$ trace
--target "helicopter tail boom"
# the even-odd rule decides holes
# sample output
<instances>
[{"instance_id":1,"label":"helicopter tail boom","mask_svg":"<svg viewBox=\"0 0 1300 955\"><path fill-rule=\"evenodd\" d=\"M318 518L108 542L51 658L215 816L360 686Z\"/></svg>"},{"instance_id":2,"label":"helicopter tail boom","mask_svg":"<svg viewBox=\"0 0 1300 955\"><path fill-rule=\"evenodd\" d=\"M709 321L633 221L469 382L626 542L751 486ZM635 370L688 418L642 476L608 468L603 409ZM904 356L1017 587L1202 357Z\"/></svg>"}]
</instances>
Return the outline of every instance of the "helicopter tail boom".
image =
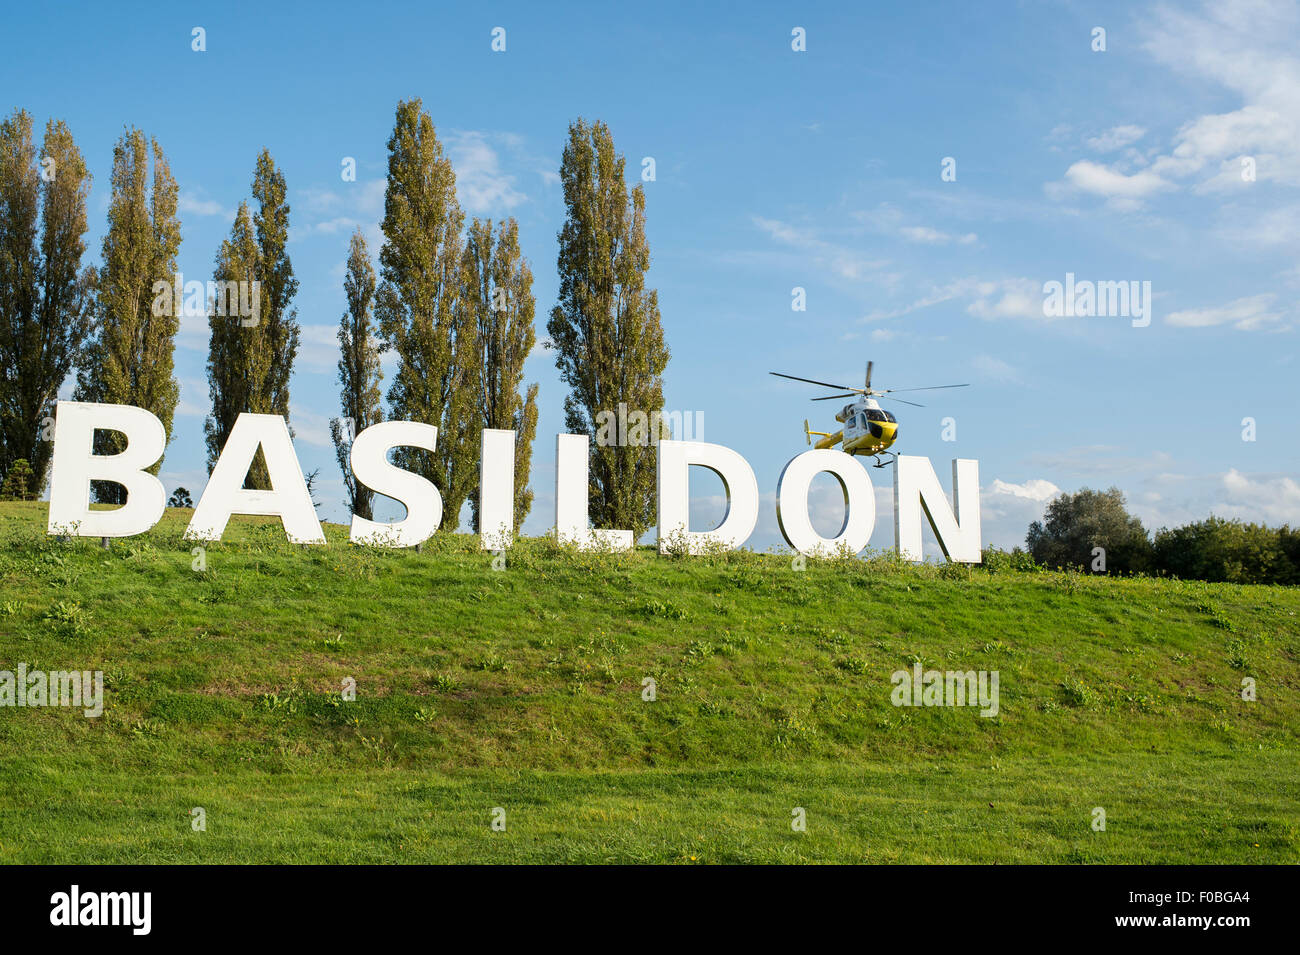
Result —
<instances>
[{"instance_id":1,"label":"helicopter tail boom","mask_svg":"<svg viewBox=\"0 0 1300 955\"><path fill-rule=\"evenodd\" d=\"M808 419L804 421L806 440L809 445L813 444L811 439L814 434L822 438L814 445L818 449L825 449L832 448L841 440L843 431L832 433L811 430Z\"/></svg>"}]
</instances>

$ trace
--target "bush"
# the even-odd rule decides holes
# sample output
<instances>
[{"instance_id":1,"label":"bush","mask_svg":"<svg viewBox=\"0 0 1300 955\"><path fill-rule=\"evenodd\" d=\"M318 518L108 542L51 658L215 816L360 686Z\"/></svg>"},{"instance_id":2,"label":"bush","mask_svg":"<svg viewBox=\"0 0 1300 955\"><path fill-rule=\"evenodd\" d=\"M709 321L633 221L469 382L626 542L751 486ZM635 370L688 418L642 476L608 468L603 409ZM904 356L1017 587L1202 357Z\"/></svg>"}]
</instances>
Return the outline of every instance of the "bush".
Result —
<instances>
[{"instance_id":1,"label":"bush","mask_svg":"<svg viewBox=\"0 0 1300 955\"><path fill-rule=\"evenodd\" d=\"M1300 529L1293 530L1287 524L1278 529L1279 546L1289 566L1287 573L1287 579L1278 581L1279 583L1300 584Z\"/></svg>"},{"instance_id":2,"label":"bush","mask_svg":"<svg viewBox=\"0 0 1300 955\"><path fill-rule=\"evenodd\" d=\"M14 461L0 486L0 500L7 501L36 501L38 491L35 473L26 459L19 458Z\"/></svg>"},{"instance_id":3,"label":"bush","mask_svg":"<svg viewBox=\"0 0 1300 955\"><path fill-rule=\"evenodd\" d=\"M1298 535L1287 527L1278 529L1213 517L1171 530L1163 529L1157 533L1154 544L1154 556L1157 567L1172 576L1216 582L1247 583L1297 583L1297 565L1290 555L1296 553Z\"/></svg>"},{"instance_id":4,"label":"bush","mask_svg":"<svg viewBox=\"0 0 1300 955\"><path fill-rule=\"evenodd\" d=\"M1031 554L1018 547L1008 552L994 547L988 547L982 553L982 564L989 573L1010 572L1037 572L1045 569L1036 562Z\"/></svg>"},{"instance_id":5,"label":"bush","mask_svg":"<svg viewBox=\"0 0 1300 955\"><path fill-rule=\"evenodd\" d=\"M1110 573L1142 573L1150 570L1152 554L1150 541L1140 520L1127 512L1125 499L1119 488L1113 487L1105 492L1084 488L1074 494L1063 494L1048 504L1044 521L1034 521L1027 532L1026 543L1034 561L1049 567L1080 567L1092 569L1095 560L1094 548L1102 548L1104 552L1104 571Z\"/></svg>"},{"instance_id":6,"label":"bush","mask_svg":"<svg viewBox=\"0 0 1300 955\"><path fill-rule=\"evenodd\" d=\"M1154 573L1189 580L1251 584L1300 584L1300 529L1277 528L1214 517L1172 529L1162 529L1150 540L1139 519L1127 513L1123 494L1114 486L1105 493L1085 488L1074 494L1063 494L1049 503L1043 520L1031 523L1027 535L1028 555L1018 549L1009 553L992 548L985 550L982 561L989 572L1059 568L1094 570L1094 548L1104 548L1106 573Z\"/></svg>"}]
</instances>

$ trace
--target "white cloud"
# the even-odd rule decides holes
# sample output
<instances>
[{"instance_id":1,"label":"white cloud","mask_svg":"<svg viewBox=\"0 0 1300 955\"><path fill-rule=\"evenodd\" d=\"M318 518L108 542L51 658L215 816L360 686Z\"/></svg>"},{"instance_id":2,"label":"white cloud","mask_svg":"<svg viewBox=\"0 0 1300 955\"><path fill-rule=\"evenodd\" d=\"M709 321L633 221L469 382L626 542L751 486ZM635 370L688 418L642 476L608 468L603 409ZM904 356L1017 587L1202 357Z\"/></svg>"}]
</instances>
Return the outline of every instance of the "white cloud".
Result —
<instances>
[{"instance_id":1,"label":"white cloud","mask_svg":"<svg viewBox=\"0 0 1300 955\"><path fill-rule=\"evenodd\" d=\"M354 183L343 183L338 190L313 188L304 189L301 193L301 205L310 213L321 217L292 227L292 241L311 235L338 237L345 255L350 235L357 229L361 230L372 258L377 256L384 240L380 225L383 212L387 180L381 178ZM341 260L331 269L330 280L336 288L341 283L346 261Z\"/></svg>"},{"instance_id":2,"label":"white cloud","mask_svg":"<svg viewBox=\"0 0 1300 955\"><path fill-rule=\"evenodd\" d=\"M386 190L386 178L379 178L349 183L342 183L337 189L307 188L301 190L302 202L309 211L323 215L348 210L365 217L376 218L382 215Z\"/></svg>"},{"instance_id":3,"label":"white cloud","mask_svg":"<svg viewBox=\"0 0 1300 955\"><path fill-rule=\"evenodd\" d=\"M1032 522L1042 518L1048 501L1060 493L1060 488L1045 479L1030 479L1020 484L995 479L981 492L981 527L984 546L1008 549L1018 546L1023 547L1027 529Z\"/></svg>"},{"instance_id":4,"label":"white cloud","mask_svg":"<svg viewBox=\"0 0 1300 955\"><path fill-rule=\"evenodd\" d=\"M193 192L183 191L179 195L177 205L178 212L183 215L189 214L199 216L219 216L234 221L234 210L228 210L215 200L197 197Z\"/></svg>"},{"instance_id":5,"label":"white cloud","mask_svg":"<svg viewBox=\"0 0 1300 955\"><path fill-rule=\"evenodd\" d=\"M534 345L528 356L528 361L539 357L544 358L550 357L546 354L554 348L554 342L548 335L541 335L535 338Z\"/></svg>"},{"instance_id":6,"label":"white cloud","mask_svg":"<svg viewBox=\"0 0 1300 955\"><path fill-rule=\"evenodd\" d=\"M961 244L972 244L978 241L977 233L967 233L959 235L947 233L933 228L921 226L908 226L900 229L900 233L909 240L917 243L942 245L955 242Z\"/></svg>"},{"instance_id":7,"label":"white cloud","mask_svg":"<svg viewBox=\"0 0 1300 955\"><path fill-rule=\"evenodd\" d=\"M866 259L855 249L837 244L821 238L812 231L782 221L759 216L752 216L751 221L770 237L781 244L810 253L810 260L820 267L828 269L844 279L853 280L868 278L878 281L890 279L877 271L888 263L884 260Z\"/></svg>"},{"instance_id":8,"label":"white cloud","mask_svg":"<svg viewBox=\"0 0 1300 955\"><path fill-rule=\"evenodd\" d=\"M992 280L967 277L933 288L923 296L905 305L892 309L878 309L862 317L860 321L864 323L883 322L946 302L967 300L967 313L980 318L991 319L1017 318L1035 320L1044 320L1042 283L1023 277ZM992 365L985 369L993 372Z\"/></svg>"},{"instance_id":9,"label":"white cloud","mask_svg":"<svg viewBox=\"0 0 1300 955\"><path fill-rule=\"evenodd\" d=\"M177 347L188 350L207 352L209 348L210 336L210 328L207 316L194 314L183 310L180 316L176 342Z\"/></svg>"},{"instance_id":10,"label":"white cloud","mask_svg":"<svg viewBox=\"0 0 1300 955\"><path fill-rule=\"evenodd\" d=\"M870 258L861 253L863 231L924 245L971 245L979 241L975 232L957 233L907 222L904 213L885 202L871 210L855 212L852 217L862 225L855 227L839 228L836 233L846 237L841 241L831 241L812 229L784 221L757 215L750 217L754 225L776 242L808 254L808 260L844 279L852 281L867 280L890 289L898 284L900 275L882 270L890 264L888 259Z\"/></svg>"},{"instance_id":11,"label":"white cloud","mask_svg":"<svg viewBox=\"0 0 1300 955\"><path fill-rule=\"evenodd\" d=\"M1017 382L1021 379L1015 368L1005 361L986 354L979 354L972 361L973 368L986 377L1000 382L1011 383Z\"/></svg>"},{"instance_id":12,"label":"white cloud","mask_svg":"<svg viewBox=\"0 0 1300 955\"><path fill-rule=\"evenodd\" d=\"M1290 245L1300 241L1300 203L1271 204L1262 210L1254 207L1245 208L1225 207L1223 217L1226 223L1219 228L1221 236L1227 243L1248 243L1264 246Z\"/></svg>"},{"instance_id":13,"label":"white cloud","mask_svg":"<svg viewBox=\"0 0 1300 955\"><path fill-rule=\"evenodd\" d=\"M1140 517L1149 530L1202 520L1211 515L1277 526L1284 523L1300 525L1300 482L1288 475L1251 475L1232 469L1222 474L1197 476L1165 473L1132 474L1131 485L1123 489L1131 512ZM983 545L1003 548L1022 547L1029 524L1042 518L1049 503L1063 491L1061 487L1045 478L1029 478L1017 483L996 478L981 488L981 518ZM843 519L843 501L841 489L829 479L815 482L809 493L808 508L814 528L827 537L836 535ZM716 478L702 475L697 486L694 474L690 524L694 531L716 526L725 515L726 502ZM892 486L872 471L877 520L869 546L878 549L893 548ZM769 491L760 494L759 521L747 545L754 549L785 548L777 522L775 492ZM925 552L932 557L938 552L928 531L924 534ZM1086 478L1069 486L1076 487L1090 482ZM710 483L718 488L711 493Z\"/></svg>"},{"instance_id":14,"label":"white cloud","mask_svg":"<svg viewBox=\"0 0 1300 955\"><path fill-rule=\"evenodd\" d=\"M1239 0L1235 2L1214 1L1193 12L1174 6L1161 6L1145 47L1159 61L1180 72L1218 84L1240 97L1241 107L1227 113L1202 115L1184 124L1174 138L1174 149L1155 163L1189 176L1220 160L1244 155L1269 156L1271 161L1259 163L1257 177L1300 185L1300 61L1296 55L1296 37L1300 19L1300 7L1283 0Z\"/></svg>"},{"instance_id":15,"label":"white cloud","mask_svg":"<svg viewBox=\"0 0 1300 955\"><path fill-rule=\"evenodd\" d=\"M176 416L205 418L210 412L210 397L208 382L194 378L180 378L178 383L180 387L180 399L175 412Z\"/></svg>"},{"instance_id":16,"label":"white cloud","mask_svg":"<svg viewBox=\"0 0 1300 955\"><path fill-rule=\"evenodd\" d=\"M798 228L787 223L781 221L760 216L752 216L752 222L772 238L784 244L808 248L822 248L827 244L816 238L811 231Z\"/></svg>"},{"instance_id":17,"label":"white cloud","mask_svg":"<svg viewBox=\"0 0 1300 955\"><path fill-rule=\"evenodd\" d=\"M900 317L925 308L961 297L965 297L977 291L979 283L972 279L956 281L944 286L935 288L925 295L903 306L892 309L877 309L863 317L861 321L865 323L877 322Z\"/></svg>"},{"instance_id":18,"label":"white cloud","mask_svg":"<svg viewBox=\"0 0 1300 955\"><path fill-rule=\"evenodd\" d=\"M488 141L488 134L476 131L454 131L446 137L448 152L455 170L458 196L467 210L472 213L498 213L507 212L525 201L527 196L515 188L515 178L502 170L498 153ZM518 146L518 138L499 133L497 137L509 145Z\"/></svg>"},{"instance_id":19,"label":"white cloud","mask_svg":"<svg viewBox=\"0 0 1300 955\"><path fill-rule=\"evenodd\" d=\"M1273 474L1246 474L1234 468L1224 473L1198 475L1163 473L1152 476L1145 481L1141 492L1130 498L1134 505L1132 509L1150 530L1204 520L1211 515L1272 526L1300 524L1300 484L1292 476Z\"/></svg>"},{"instance_id":20,"label":"white cloud","mask_svg":"<svg viewBox=\"0 0 1300 955\"><path fill-rule=\"evenodd\" d=\"M1212 515L1273 526L1300 524L1300 481L1290 475L1268 474L1248 474L1232 468L1225 473L1202 475L1128 472L1131 479L1123 489L1131 512L1140 517L1149 531L1203 520ZM981 512L985 545L1008 548L1022 543L1030 522L1041 519L1048 503L1062 491L1055 483L1038 477L1018 484L997 479L981 490ZM1094 483L1080 474L1081 480L1071 483L1071 488Z\"/></svg>"},{"instance_id":21,"label":"white cloud","mask_svg":"<svg viewBox=\"0 0 1300 955\"><path fill-rule=\"evenodd\" d=\"M1149 531L1203 520L1212 515L1273 526L1300 524L1300 482L1288 475L1250 475L1232 468L1223 474L1197 475L1162 473L1135 475L1123 490L1131 512L1140 518ZM1006 548L1020 544L1031 521L1041 519L1048 503L1062 491L1055 483L1042 479L1031 479L1019 484L996 479L980 494L984 544ZM1086 478L1070 486L1081 486L1090 483Z\"/></svg>"},{"instance_id":22,"label":"white cloud","mask_svg":"<svg viewBox=\"0 0 1300 955\"><path fill-rule=\"evenodd\" d=\"M1140 126L1132 125L1121 125L1114 127L1086 140L1088 147L1098 152L1110 152L1120 149L1137 141L1145 135L1146 130Z\"/></svg>"},{"instance_id":23,"label":"white cloud","mask_svg":"<svg viewBox=\"0 0 1300 955\"><path fill-rule=\"evenodd\" d=\"M364 229L367 224L348 216L340 216L318 222L311 226L311 231L322 234L333 235L342 232L350 233L359 226Z\"/></svg>"},{"instance_id":24,"label":"white cloud","mask_svg":"<svg viewBox=\"0 0 1300 955\"><path fill-rule=\"evenodd\" d=\"M1042 284L1025 278L978 283L975 301L968 306L967 311L974 316L987 319L1011 318L1044 319Z\"/></svg>"},{"instance_id":25,"label":"white cloud","mask_svg":"<svg viewBox=\"0 0 1300 955\"><path fill-rule=\"evenodd\" d=\"M323 324L304 324L300 326L299 341L299 348L296 358L298 367L317 372L335 370L340 356L337 335L339 326Z\"/></svg>"},{"instance_id":26,"label":"white cloud","mask_svg":"<svg viewBox=\"0 0 1300 955\"><path fill-rule=\"evenodd\" d=\"M1254 477L1243 474L1235 469L1231 469L1218 480L1218 503L1215 513L1221 516L1275 525L1287 523L1293 525L1300 524L1300 483L1290 476Z\"/></svg>"},{"instance_id":27,"label":"white cloud","mask_svg":"<svg viewBox=\"0 0 1300 955\"><path fill-rule=\"evenodd\" d=\"M906 213L890 203L882 203L870 210L855 212L852 216L869 229L886 236L898 236L910 242L931 245L945 245L954 243L970 245L978 242L978 234L971 232L950 232L937 228L912 222Z\"/></svg>"},{"instance_id":28,"label":"white cloud","mask_svg":"<svg viewBox=\"0 0 1300 955\"><path fill-rule=\"evenodd\" d=\"M1164 321L1171 326L1197 328L1230 324L1238 330L1256 330L1274 325L1280 320L1281 314L1271 308L1277 296L1267 293L1238 299L1224 305L1172 312Z\"/></svg>"},{"instance_id":29,"label":"white cloud","mask_svg":"<svg viewBox=\"0 0 1300 955\"><path fill-rule=\"evenodd\" d=\"M1173 458L1167 451L1146 451L1140 454L1126 454L1123 448L1112 445L1095 444L1068 448L1059 451L1033 452L1026 456L1026 461L1041 469L1080 475L1099 475L1106 477L1121 473L1148 473L1160 468L1168 467Z\"/></svg>"},{"instance_id":30,"label":"white cloud","mask_svg":"<svg viewBox=\"0 0 1300 955\"><path fill-rule=\"evenodd\" d=\"M1146 167L1135 172L1125 167L1146 159L1130 155L1131 163L1106 166L1080 159L1068 168L1064 183L1049 184L1048 193L1058 198L1071 188L1107 198L1115 208L1132 209L1154 193L1186 182L1197 193L1248 188L1252 181L1242 176L1241 159L1248 156L1255 161L1255 181L1271 180L1300 186L1300 59L1296 55L1297 27L1300 23L1300 7L1284 0L1209 0L1193 11L1178 5L1158 5L1150 23L1142 25L1146 49L1156 61L1197 80L1213 83L1236 95L1241 105L1232 111L1199 115L1182 123L1164 151L1154 156ZM1086 142L1098 152L1113 151L1135 142L1145 132L1138 126L1118 126Z\"/></svg>"},{"instance_id":31,"label":"white cloud","mask_svg":"<svg viewBox=\"0 0 1300 955\"><path fill-rule=\"evenodd\" d=\"M329 448L333 447L329 426L330 416L322 415L304 408L299 403L291 403L289 421L296 441L316 446Z\"/></svg>"},{"instance_id":32,"label":"white cloud","mask_svg":"<svg viewBox=\"0 0 1300 955\"><path fill-rule=\"evenodd\" d=\"M1049 501L1061 493L1061 489L1051 482L1044 479L1031 479L1021 484L1006 482L995 478L986 492L991 495L1007 495L1032 501L1042 503Z\"/></svg>"},{"instance_id":33,"label":"white cloud","mask_svg":"<svg viewBox=\"0 0 1300 955\"><path fill-rule=\"evenodd\" d=\"M1062 143L1073 138L1074 129L1072 125L1063 123L1055 125L1044 138L1050 143Z\"/></svg>"},{"instance_id":34,"label":"white cloud","mask_svg":"<svg viewBox=\"0 0 1300 955\"><path fill-rule=\"evenodd\" d=\"M160 472L159 477L169 494L176 489L182 487L188 490L192 500L197 503L208 480L206 469L174 469L164 466Z\"/></svg>"},{"instance_id":35,"label":"white cloud","mask_svg":"<svg viewBox=\"0 0 1300 955\"><path fill-rule=\"evenodd\" d=\"M1070 166L1065 173L1065 181L1076 189L1103 197L1133 200L1144 198L1158 191L1170 188L1171 184L1149 169L1145 169L1129 175L1116 169L1082 159Z\"/></svg>"}]
</instances>

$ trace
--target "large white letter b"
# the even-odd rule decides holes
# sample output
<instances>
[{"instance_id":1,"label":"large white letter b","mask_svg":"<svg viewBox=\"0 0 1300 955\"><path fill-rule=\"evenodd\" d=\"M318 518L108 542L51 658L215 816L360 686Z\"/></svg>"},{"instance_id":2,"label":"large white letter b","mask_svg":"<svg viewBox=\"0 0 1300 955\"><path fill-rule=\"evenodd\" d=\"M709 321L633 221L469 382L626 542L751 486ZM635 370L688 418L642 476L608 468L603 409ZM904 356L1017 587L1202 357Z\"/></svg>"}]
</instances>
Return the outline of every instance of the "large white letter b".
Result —
<instances>
[{"instance_id":1,"label":"large white letter b","mask_svg":"<svg viewBox=\"0 0 1300 955\"><path fill-rule=\"evenodd\" d=\"M165 510L165 490L159 479L145 471L162 457L167 439L161 420L145 409L122 405L59 401L56 408L48 532L75 536L126 537L146 532L160 520ZM115 482L127 490L126 504L113 510L91 510L88 503L93 480ZM95 430L117 431L126 437L126 450L114 455L94 455L93 442Z\"/></svg>"}]
</instances>

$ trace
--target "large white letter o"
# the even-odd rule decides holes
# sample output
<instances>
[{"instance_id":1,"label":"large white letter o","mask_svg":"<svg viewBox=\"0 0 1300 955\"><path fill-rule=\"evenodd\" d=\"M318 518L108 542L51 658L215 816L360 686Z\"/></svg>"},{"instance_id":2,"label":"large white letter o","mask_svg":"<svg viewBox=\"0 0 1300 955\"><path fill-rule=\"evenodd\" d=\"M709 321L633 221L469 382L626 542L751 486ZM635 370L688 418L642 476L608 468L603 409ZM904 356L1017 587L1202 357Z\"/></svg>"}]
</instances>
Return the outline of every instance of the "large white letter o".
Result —
<instances>
[{"instance_id":1,"label":"large white letter o","mask_svg":"<svg viewBox=\"0 0 1300 955\"><path fill-rule=\"evenodd\" d=\"M829 556L845 548L856 554L866 547L874 528L876 518L875 495L868 473L851 455L833 449L815 449L800 454L786 465L778 481L777 498L778 524L788 545L799 553L815 556ZM838 481L844 494L845 518L839 533L833 538L822 537L813 527L808 512L808 497L812 480L820 472L831 473Z\"/></svg>"}]
</instances>

